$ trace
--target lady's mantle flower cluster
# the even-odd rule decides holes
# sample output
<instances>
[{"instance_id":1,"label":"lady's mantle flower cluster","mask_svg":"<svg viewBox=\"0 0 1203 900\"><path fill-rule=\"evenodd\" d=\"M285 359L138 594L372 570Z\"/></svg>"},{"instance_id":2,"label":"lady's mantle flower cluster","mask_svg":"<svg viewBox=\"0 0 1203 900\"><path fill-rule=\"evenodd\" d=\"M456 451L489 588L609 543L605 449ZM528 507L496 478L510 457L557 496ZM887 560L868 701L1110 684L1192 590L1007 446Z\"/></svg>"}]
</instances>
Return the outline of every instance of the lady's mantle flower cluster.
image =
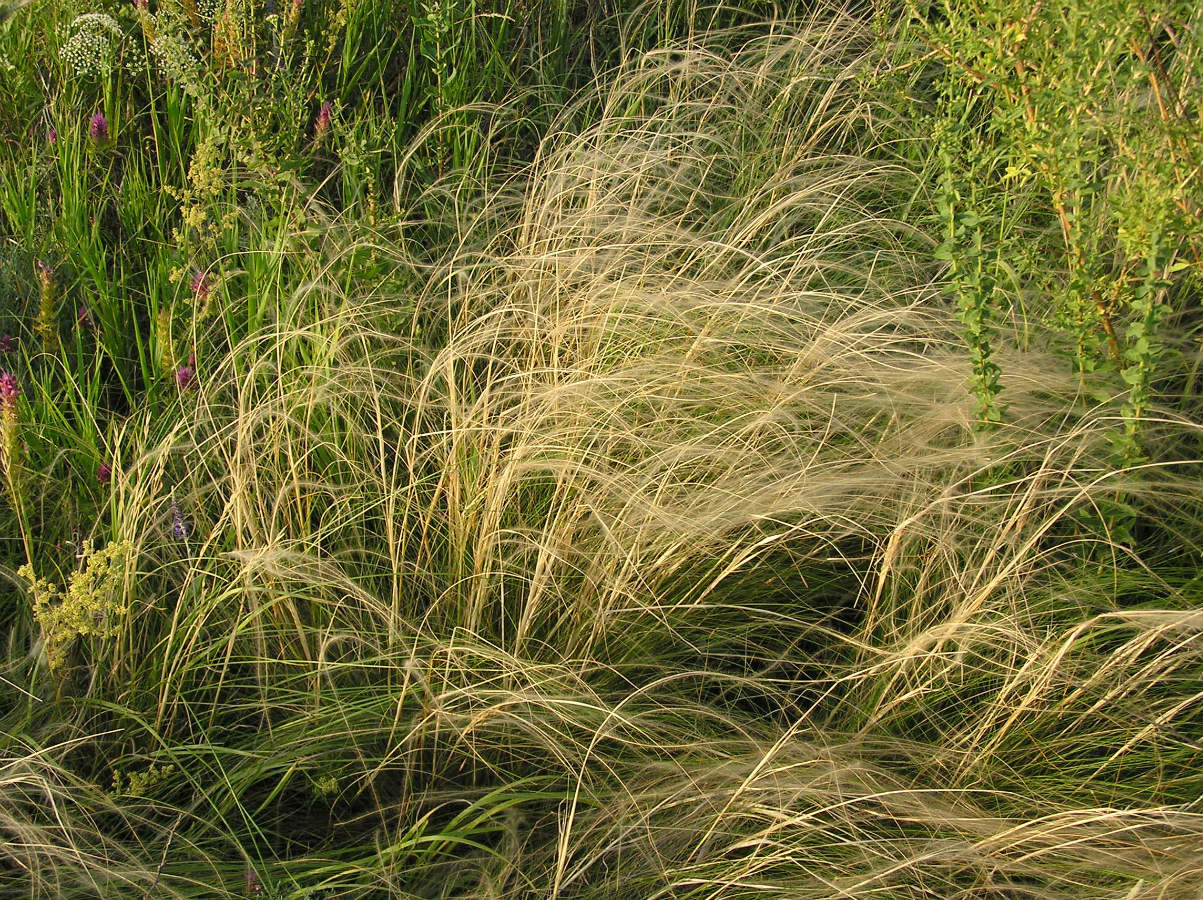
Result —
<instances>
[{"instance_id":1,"label":"lady's mantle flower cluster","mask_svg":"<svg viewBox=\"0 0 1203 900\"><path fill-rule=\"evenodd\" d=\"M147 797L152 789L176 773L175 766L170 764L162 765L151 764L144 772L131 771L127 773L114 769L112 787L109 794L114 797Z\"/></svg>"},{"instance_id":2,"label":"lady's mantle flower cluster","mask_svg":"<svg viewBox=\"0 0 1203 900\"><path fill-rule=\"evenodd\" d=\"M128 542L116 542L94 551L89 543L83 546L79 569L70 576L65 593L53 582L36 578L31 566L23 565L17 574L28 583L33 602L34 616L41 630L46 658L52 671L60 671L66 664L71 642L78 636L113 637L119 632L119 618L128 612L121 590L126 560L132 556L133 546Z\"/></svg>"}]
</instances>

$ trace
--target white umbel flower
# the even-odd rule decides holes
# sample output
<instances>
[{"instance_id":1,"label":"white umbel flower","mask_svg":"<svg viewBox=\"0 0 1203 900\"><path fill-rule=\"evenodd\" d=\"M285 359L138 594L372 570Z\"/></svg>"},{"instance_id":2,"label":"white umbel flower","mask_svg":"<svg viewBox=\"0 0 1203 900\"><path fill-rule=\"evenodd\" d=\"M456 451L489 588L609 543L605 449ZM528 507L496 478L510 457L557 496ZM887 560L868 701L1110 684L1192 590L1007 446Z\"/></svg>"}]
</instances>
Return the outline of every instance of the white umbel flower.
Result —
<instances>
[{"instance_id":1,"label":"white umbel flower","mask_svg":"<svg viewBox=\"0 0 1203 900\"><path fill-rule=\"evenodd\" d=\"M105 13L88 13L75 18L68 27L68 37L61 47L60 56L76 75L82 77L103 77L109 74L116 64L119 49L124 39L124 34L115 19Z\"/></svg>"}]
</instances>

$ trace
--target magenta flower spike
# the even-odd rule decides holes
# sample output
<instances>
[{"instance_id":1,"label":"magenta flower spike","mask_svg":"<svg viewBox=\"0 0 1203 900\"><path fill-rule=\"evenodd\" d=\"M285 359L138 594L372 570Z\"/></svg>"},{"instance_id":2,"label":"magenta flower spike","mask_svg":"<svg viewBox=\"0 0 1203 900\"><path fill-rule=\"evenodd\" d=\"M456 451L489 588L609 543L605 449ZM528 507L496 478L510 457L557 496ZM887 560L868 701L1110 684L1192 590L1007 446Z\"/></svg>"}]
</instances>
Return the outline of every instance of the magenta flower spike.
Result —
<instances>
[{"instance_id":1,"label":"magenta flower spike","mask_svg":"<svg viewBox=\"0 0 1203 900\"><path fill-rule=\"evenodd\" d=\"M102 112L98 112L90 119L89 131L89 135L92 141L97 145L107 143L109 136L109 132L107 120Z\"/></svg>"},{"instance_id":2,"label":"magenta flower spike","mask_svg":"<svg viewBox=\"0 0 1203 900\"><path fill-rule=\"evenodd\" d=\"M181 390L185 390L194 385L195 377L195 371L191 366L180 365L175 372L175 377L177 385Z\"/></svg>"},{"instance_id":3,"label":"magenta flower spike","mask_svg":"<svg viewBox=\"0 0 1203 900\"><path fill-rule=\"evenodd\" d=\"M315 141L321 142L330 131L332 112L332 104L328 101L323 103L315 120L314 127L314 133Z\"/></svg>"},{"instance_id":4,"label":"magenta flower spike","mask_svg":"<svg viewBox=\"0 0 1203 900\"><path fill-rule=\"evenodd\" d=\"M0 415L10 414L15 416L16 404L21 391L15 376L7 371L0 371Z\"/></svg>"},{"instance_id":5,"label":"magenta flower spike","mask_svg":"<svg viewBox=\"0 0 1203 900\"><path fill-rule=\"evenodd\" d=\"M208 297L211 287L207 274L202 270L197 270L192 277L190 284L191 291L198 300L203 301Z\"/></svg>"},{"instance_id":6,"label":"magenta flower spike","mask_svg":"<svg viewBox=\"0 0 1203 900\"><path fill-rule=\"evenodd\" d=\"M96 475L98 481L101 485L105 485L110 482L112 473L112 467L110 463L104 462L98 467Z\"/></svg>"},{"instance_id":7,"label":"magenta flower spike","mask_svg":"<svg viewBox=\"0 0 1203 900\"><path fill-rule=\"evenodd\" d=\"M20 428L20 419L18 402L21 391L15 376L7 371L0 370L0 476L5 476L0 482L0 490L6 480L10 495L10 502L19 507L23 495L21 486L22 450L19 434Z\"/></svg>"}]
</instances>

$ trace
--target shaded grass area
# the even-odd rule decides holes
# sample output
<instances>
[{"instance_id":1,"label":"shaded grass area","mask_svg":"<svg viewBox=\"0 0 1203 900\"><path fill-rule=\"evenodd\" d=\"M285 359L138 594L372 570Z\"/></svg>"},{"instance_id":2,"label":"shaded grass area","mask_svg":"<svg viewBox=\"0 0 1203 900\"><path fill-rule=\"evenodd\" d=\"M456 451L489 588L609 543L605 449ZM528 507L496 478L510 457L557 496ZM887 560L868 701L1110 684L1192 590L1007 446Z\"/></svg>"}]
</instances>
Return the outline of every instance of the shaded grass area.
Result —
<instances>
[{"instance_id":1,"label":"shaded grass area","mask_svg":"<svg viewBox=\"0 0 1203 900\"><path fill-rule=\"evenodd\" d=\"M224 115L202 91L241 89L215 75L163 118L184 149L168 153L183 194L144 219L152 254L115 253L103 219L72 246L38 214L22 232L6 198L7 234L21 246L4 312L20 339L0 361L21 391L0 399L6 502L0 576L7 648L0 676L0 888L25 896L320 897L1189 897L1199 893L1200 426L1191 418L1190 327L1158 401L1141 413L1142 458L1118 462L1113 436L1129 420L1118 374L1074 372L1038 318L996 321L993 354L1006 377L1007 416L983 430L955 299L946 296L933 159L893 90L909 77L860 16L838 11L739 28L701 9L646 7L605 50L623 63L539 120L524 99L489 107L490 134L525 138L456 148L464 104L486 95L456 93L443 25L413 22L412 39L427 64L426 126L397 136L356 195L347 145L253 151L254 126L219 139ZM305 13L293 27L315 38L349 17L298 97L330 81L420 86L378 41L387 20L370 4ZM93 160L71 177L100 178L114 211L146 156L93 144L81 132L52 146ZM236 51L241 18L156 8L153 25ZM384 121L338 111L324 140ZM31 262L46 246L63 254L48 288ZM586 81L584 65L546 57L548 69ZM893 72L901 79L873 92L865 79ZM268 190L258 176L290 158ZM47 304L61 320L36 330ZM8 28L7 48L32 39Z\"/></svg>"}]
</instances>

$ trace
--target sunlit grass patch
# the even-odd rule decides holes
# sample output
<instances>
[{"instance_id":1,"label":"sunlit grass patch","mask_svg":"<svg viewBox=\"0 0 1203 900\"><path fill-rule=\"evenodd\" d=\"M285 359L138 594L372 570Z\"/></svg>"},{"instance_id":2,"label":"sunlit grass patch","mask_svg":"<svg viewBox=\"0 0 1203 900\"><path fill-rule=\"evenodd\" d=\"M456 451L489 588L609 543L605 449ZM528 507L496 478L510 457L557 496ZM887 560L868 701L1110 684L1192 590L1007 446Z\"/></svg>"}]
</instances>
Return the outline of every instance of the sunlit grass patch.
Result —
<instances>
[{"instance_id":1,"label":"sunlit grass patch","mask_svg":"<svg viewBox=\"0 0 1203 900\"><path fill-rule=\"evenodd\" d=\"M845 13L709 35L635 56L558 117L529 162L448 170L428 188L398 190L399 219L375 225L310 197L273 222L240 212L237 242L178 281L178 319L146 318L145 401L115 414L83 494L61 472L32 472L12 520L39 563L15 588L0 694L0 884L29 896L528 897L1187 897L1197 891L1199 582L1198 426L1166 407L1146 416L1150 459L1117 467L1110 435L1123 426L1122 397L1086 398L1081 379L1029 334L998 324L997 356L1007 374L1006 420L981 430L955 306L942 292L934 239L923 231L931 172L896 148L899 120L857 80L884 63L867 29ZM53 603L36 579L67 586L90 571L85 542L121 550L121 574L105 581L105 617L45 641ZM93 395L25 350L30 380L18 422L34 452L89 419L63 413L55 429L36 423L60 394ZM39 529L57 503L82 519L77 545L53 549Z\"/></svg>"}]
</instances>

